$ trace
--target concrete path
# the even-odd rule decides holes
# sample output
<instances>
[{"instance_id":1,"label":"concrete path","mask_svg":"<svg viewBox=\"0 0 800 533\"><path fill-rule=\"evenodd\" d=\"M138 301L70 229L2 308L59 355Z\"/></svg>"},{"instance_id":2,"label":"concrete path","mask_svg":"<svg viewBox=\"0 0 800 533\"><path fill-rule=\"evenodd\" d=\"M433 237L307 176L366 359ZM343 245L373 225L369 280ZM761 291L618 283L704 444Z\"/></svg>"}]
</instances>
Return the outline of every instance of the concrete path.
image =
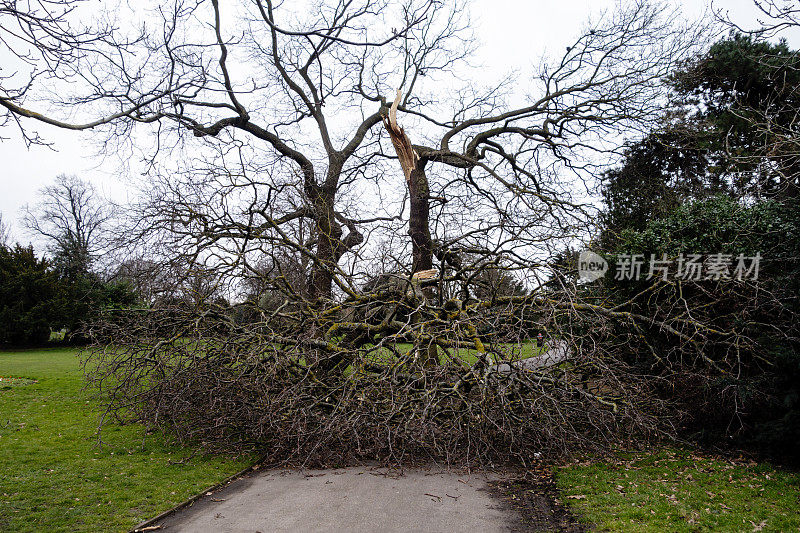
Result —
<instances>
[{"instance_id":1,"label":"concrete path","mask_svg":"<svg viewBox=\"0 0 800 533\"><path fill-rule=\"evenodd\" d=\"M572 356L572 352L566 342L562 340L551 341L550 347L547 351L540 355L507 363L496 364L489 367L489 373L507 374L511 373L512 367L518 370L536 370L556 365L567 360Z\"/></svg>"},{"instance_id":2,"label":"concrete path","mask_svg":"<svg viewBox=\"0 0 800 533\"><path fill-rule=\"evenodd\" d=\"M402 474L384 469L357 468L331 470L287 471L266 471L235 481L214 494L208 494L189 507L167 517L158 524L166 532L391 532L508 532L519 519L515 513L508 510L486 490L489 478L485 475L408 468Z\"/></svg>"}]
</instances>

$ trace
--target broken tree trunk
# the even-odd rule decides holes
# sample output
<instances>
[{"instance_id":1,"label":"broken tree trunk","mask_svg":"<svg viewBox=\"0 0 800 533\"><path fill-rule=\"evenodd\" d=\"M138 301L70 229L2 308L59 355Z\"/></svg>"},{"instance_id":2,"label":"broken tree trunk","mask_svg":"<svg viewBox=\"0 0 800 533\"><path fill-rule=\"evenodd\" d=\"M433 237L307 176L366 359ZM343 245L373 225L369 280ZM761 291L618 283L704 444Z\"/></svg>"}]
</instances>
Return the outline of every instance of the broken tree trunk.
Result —
<instances>
[{"instance_id":1,"label":"broken tree trunk","mask_svg":"<svg viewBox=\"0 0 800 533\"><path fill-rule=\"evenodd\" d=\"M397 110L403 93L399 89L388 114L384 119L384 124L389 134L402 168L409 192L410 202L409 232L412 242L412 284L420 284L423 278L427 278L433 266L433 247L429 226L430 208L429 204L430 192L425 168L426 160L421 158L414 149L409 138L397 121ZM426 368L438 365L438 350L433 336L427 334L421 327L415 346L416 356ZM413 291L419 296L418 310L412 316L412 320L419 325L423 324L425 302L433 296L431 287Z\"/></svg>"}]
</instances>

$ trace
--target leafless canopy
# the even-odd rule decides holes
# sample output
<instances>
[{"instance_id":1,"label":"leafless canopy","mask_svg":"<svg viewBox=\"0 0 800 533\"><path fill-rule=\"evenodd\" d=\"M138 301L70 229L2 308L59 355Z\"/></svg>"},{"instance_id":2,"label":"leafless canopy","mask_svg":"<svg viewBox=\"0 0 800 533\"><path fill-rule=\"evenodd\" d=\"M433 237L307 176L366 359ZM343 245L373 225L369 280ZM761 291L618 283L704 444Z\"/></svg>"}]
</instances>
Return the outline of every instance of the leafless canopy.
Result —
<instances>
[{"instance_id":1,"label":"leafless canopy","mask_svg":"<svg viewBox=\"0 0 800 533\"><path fill-rule=\"evenodd\" d=\"M796 2L783 0L753 0L752 2L758 12L757 27L744 27L730 17L730 13L719 3L712 3L715 16L723 23L743 33L747 33L764 37L773 37L788 29L795 28L800 24L800 7Z\"/></svg>"}]
</instances>

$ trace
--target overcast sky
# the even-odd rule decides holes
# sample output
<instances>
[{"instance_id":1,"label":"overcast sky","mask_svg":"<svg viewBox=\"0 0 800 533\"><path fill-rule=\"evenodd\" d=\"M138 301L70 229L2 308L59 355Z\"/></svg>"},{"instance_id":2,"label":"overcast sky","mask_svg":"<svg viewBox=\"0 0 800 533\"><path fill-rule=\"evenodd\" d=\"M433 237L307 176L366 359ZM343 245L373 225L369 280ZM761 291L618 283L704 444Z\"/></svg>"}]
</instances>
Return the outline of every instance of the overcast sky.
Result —
<instances>
[{"instance_id":1,"label":"overcast sky","mask_svg":"<svg viewBox=\"0 0 800 533\"><path fill-rule=\"evenodd\" d=\"M616 2L611 0L474 0L471 12L476 34L481 44L476 62L485 67L482 71L488 80L498 78L515 69L523 74L531 72L543 54L560 55L568 43L575 38L590 16L596 16L598 11L614 6ZM118 201L125 201L132 170L122 170L119 162L112 157L100 158L94 155L95 149L88 140L92 133L67 132L50 127L37 127L40 134L53 143L54 150L41 147L26 148L19 138L18 132L9 126L0 135L8 139L0 140L0 161L4 161L0 192L0 211L3 215L3 220L11 224L14 238L24 242L30 240L18 223L22 206L35 200L36 191L49 183L60 173L74 174L91 181L107 195ZM755 23L756 13L751 0L723 0L714 2L715 7L726 9L741 24ZM697 18L708 8L704 0L683 0L679 5L687 18ZM798 48L798 40L790 37L791 44Z\"/></svg>"}]
</instances>

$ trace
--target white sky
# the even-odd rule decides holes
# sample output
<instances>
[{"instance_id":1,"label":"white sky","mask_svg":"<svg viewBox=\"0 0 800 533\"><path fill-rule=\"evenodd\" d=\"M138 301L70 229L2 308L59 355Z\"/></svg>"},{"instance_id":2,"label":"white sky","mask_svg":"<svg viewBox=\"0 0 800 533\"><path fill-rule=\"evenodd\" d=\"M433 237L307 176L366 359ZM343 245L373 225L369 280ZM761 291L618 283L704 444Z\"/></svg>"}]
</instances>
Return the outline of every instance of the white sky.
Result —
<instances>
[{"instance_id":1,"label":"white sky","mask_svg":"<svg viewBox=\"0 0 800 533\"><path fill-rule=\"evenodd\" d=\"M565 46L573 40L591 15L616 3L612 0L474 0L471 12L476 35L481 44L476 62L485 67L483 71L486 81L499 78L513 69L523 73L531 72L544 53L562 54ZM55 151L42 147L26 148L13 126L8 126L0 135L9 139L0 140L0 159L4 167L0 176L0 211L5 222L11 225L13 239L26 242L30 239L18 223L22 206L35 200L36 191L49 183L60 173L75 174L92 182L107 195L118 201L125 201L132 170L124 170L112 156L104 160L94 155L95 149L89 141L91 133L66 132L50 126L36 126L40 134L53 144ZM728 10L734 19L744 25L754 25L756 12L751 0L716 0L714 6ZM696 18L705 11L707 4L704 0L676 0L687 18ZM798 48L798 41L790 37L790 43ZM34 127L33 122L27 121L25 126Z\"/></svg>"}]
</instances>

